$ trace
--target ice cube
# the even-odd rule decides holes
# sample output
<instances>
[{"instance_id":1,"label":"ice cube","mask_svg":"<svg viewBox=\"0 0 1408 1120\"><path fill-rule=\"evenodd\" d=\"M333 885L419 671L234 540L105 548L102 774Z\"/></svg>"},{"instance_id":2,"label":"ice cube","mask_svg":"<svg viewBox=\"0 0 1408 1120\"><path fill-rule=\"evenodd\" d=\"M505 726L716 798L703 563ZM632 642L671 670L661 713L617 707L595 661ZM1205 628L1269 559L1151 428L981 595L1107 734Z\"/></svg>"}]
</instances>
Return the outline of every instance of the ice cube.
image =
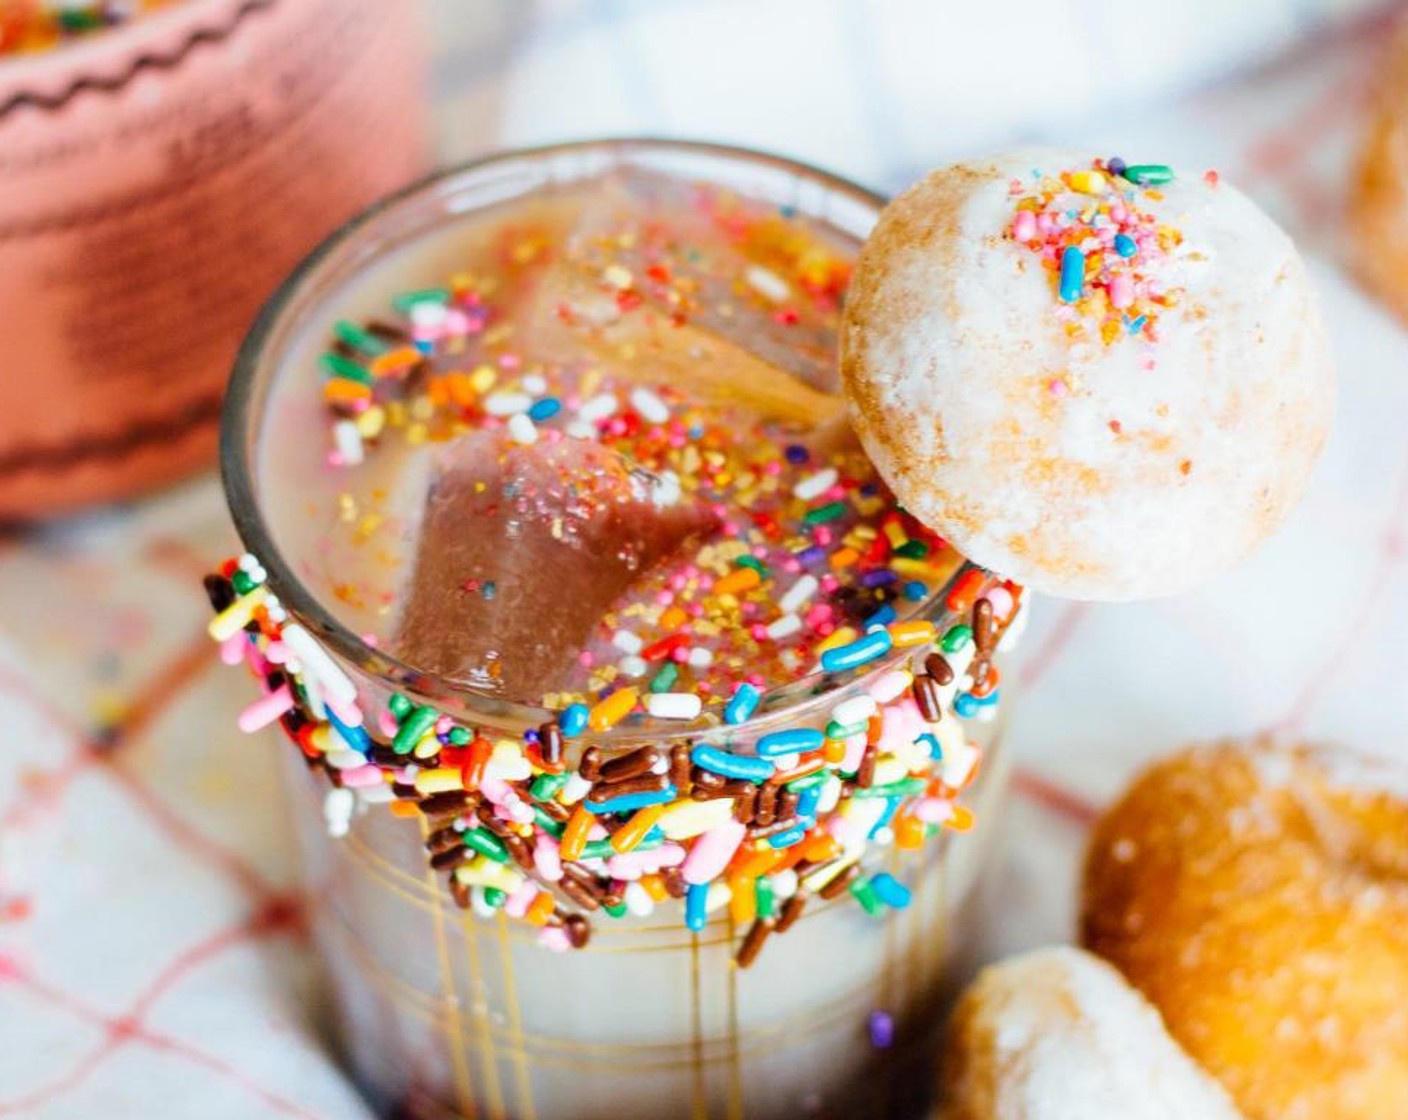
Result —
<instances>
[{"instance_id":1,"label":"ice cube","mask_svg":"<svg viewBox=\"0 0 1408 1120\"><path fill-rule=\"evenodd\" d=\"M500 432L474 431L438 453L426 495L419 539L396 643L398 656L416 667L473 684L514 700L533 701L564 686L602 619L638 579L716 524L711 513L597 442L571 439L525 446L512 444Z\"/></svg>"}]
</instances>

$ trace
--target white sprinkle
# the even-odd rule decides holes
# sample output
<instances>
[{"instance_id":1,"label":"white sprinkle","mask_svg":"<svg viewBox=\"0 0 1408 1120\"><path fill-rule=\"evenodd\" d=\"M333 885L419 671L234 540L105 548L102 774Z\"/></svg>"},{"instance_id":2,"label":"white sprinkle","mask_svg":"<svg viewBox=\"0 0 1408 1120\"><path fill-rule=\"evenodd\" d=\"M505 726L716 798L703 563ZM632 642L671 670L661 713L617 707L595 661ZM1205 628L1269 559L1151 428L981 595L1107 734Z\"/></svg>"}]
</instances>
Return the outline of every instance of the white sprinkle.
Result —
<instances>
[{"instance_id":1,"label":"white sprinkle","mask_svg":"<svg viewBox=\"0 0 1408 1120\"><path fill-rule=\"evenodd\" d=\"M365 756L357 751L341 749L334 749L325 753L323 759L331 767L338 770L345 770L354 769L367 764L367 760Z\"/></svg>"},{"instance_id":2,"label":"white sprinkle","mask_svg":"<svg viewBox=\"0 0 1408 1120\"><path fill-rule=\"evenodd\" d=\"M669 408L661 398L650 390L644 387L638 387L630 393L630 404L647 422L654 424L661 424L667 421L670 415Z\"/></svg>"},{"instance_id":3,"label":"white sprinkle","mask_svg":"<svg viewBox=\"0 0 1408 1120\"><path fill-rule=\"evenodd\" d=\"M367 805L386 803L396 799L397 795L390 785L380 782L376 785L360 787L356 791L359 802Z\"/></svg>"},{"instance_id":4,"label":"white sprinkle","mask_svg":"<svg viewBox=\"0 0 1408 1120\"><path fill-rule=\"evenodd\" d=\"M484 887L476 884L471 890L471 901L472 909L476 916L482 919L493 920L497 918L496 908L490 904L486 896Z\"/></svg>"},{"instance_id":5,"label":"white sprinkle","mask_svg":"<svg viewBox=\"0 0 1408 1120\"><path fill-rule=\"evenodd\" d=\"M832 468L828 468L805 477L794 486L793 492L796 497L804 501L810 501L820 496L836 484L839 477L838 472Z\"/></svg>"},{"instance_id":6,"label":"white sprinkle","mask_svg":"<svg viewBox=\"0 0 1408 1120\"><path fill-rule=\"evenodd\" d=\"M691 720L698 717L702 709L702 701L698 695L690 693L650 693L645 698L645 706L648 713L656 718L665 719Z\"/></svg>"},{"instance_id":7,"label":"white sprinkle","mask_svg":"<svg viewBox=\"0 0 1408 1120\"><path fill-rule=\"evenodd\" d=\"M796 894L798 887L798 877L795 871L791 868L775 873L772 877L775 896L782 899L787 899Z\"/></svg>"},{"instance_id":8,"label":"white sprinkle","mask_svg":"<svg viewBox=\"0 0 1408 1120\"><path fill-rule=\"evenodd\" d=\"M796 614L788 613L775 620L766 627L765 631L769 639L777 641L797 633L802 629L802 621Z\"/></svg>"},{"instance_id":9,"label":"white sprinkle","mask_svg":"<svg viewBox=\"0 0 1408 1120\"><path fill-rule=\"evenodd\" d=\"M316 677L324 692L335 702L343 704L353 704L357 696L356 686L341 668L318 642L298 623L283 627L282 641L295 655L301 664L305 674Z\"/></svg>"},{"instance_id":10,"label":"white sprinkle","mask_svg":"<svg viewBox=\"0 0 1408 1120\"><path fill-rule=\"evenodd\" d=\"M435 331L441 329L445 324L449 310L445 305L431 301L419 301L411 306L409 313L413 327L422 331Z\"/></svg>"},{"instance_id":11,"label":"white sprinkle","mask_svg":"<svg viewBox=\"0 0 1408 1120\"><path fill-rule=\"evenodd\" d=\"M527 374L521 380L521 384L524 391L534 396L540 396L547 390L547 383L545 378L538 374Z\"/></svg>"},{"instance_id":12,"label":"white sprinkle","mask_svg":"<svg viewBox=\"0 0 1408 1120\"><path fill-rule=\"evenodd\" d=\"M345 836L349 830L351 817L356 805L356 796L350 788L340 787L328 791L323 800L323 812L329 835L335 837Z\"/></svg>"},{"instance_id":13,"label":"white sprinkle","mask_svg":"<svg viewBox=\"0 0 1408 1120\"><path fill-rule=\"evenodd\" d=\"M773 302L782 302L790 296L790 289L786 281L771 271L758 265L752 265L745 271L745 280L755 290Z\"/></svg>"},{"instance_id":14,"label":"white sprinkle","mask_svg":"<svg viewBox=\"0 0 1408 1120\"><path fill-rule=\"evenodd\" d=\"M520 412L511 416L507 424L508 436L516 443L527 446L533 445L538 440L538 431L532 420L526 413Z\"/></svg>"},{"instance_id":15,"label":"white sprinkle","mask_svg":"<svg viewBox=\"0 0 1408 1120\"><path fill-rule=\"evenodd\" d=\"M649 916L654 910L654 900L648 891L641 883L634 881L628 883L624 889L622 897L628 911L633 915L640 917Z\"/></svg>"},{"instance_id":16,"label":"white sprinkle","mask_svg":"<svg viewBox=\"0 0 1408 1120\"><path fill-rule=\"evenodd\" d=\"M590 791L592 784L577 773L573 773L564 785L558 795L559 801L565 805L571 805L581 800Z\"/></svg>"},{"instance_id":17,"label":"white sprinkle","mask_svg":"<svg viewBox=\"0 0 1408 1120\"><path fill-rule=\"evenodd\" d=\"M848 699L837 704L832 710L832 717L838 724L847 725L858 723L869 719L877 710L876 701L867 694L862 694Z\"/></svg>"},{"instance_id":18,"label":"white sprinkle","mask_svg":"<svg viewBox=\"0 0 1408 1120\"><path fill-rule=\"evenodd\" d=\"M578 416L584 421L594 424L614 414L619 407L619 402L616 396L610 393L603 393L591 398L583 403L578 411Z\"/></svg>"},{"instance_id":19,"label":"white sprinkle","mask_svg":"<svg viewBox=\"0 0 1408 1120\"><path fill-rule=\"evenodd\" d=\"M580 419L574 419L564 426L564 431L567 436L574 439L583 440L595 439L597 435L595 427L591 424Z\"/></svg>"},{"instance_id":20,"label":"white sprinkle","mask_svg":"<svg viewBox=\"0 0 1408 1120\"><path fill-rule=\"evenodd\" d=\"M612 644L618 649L627 654L638 654L643 647L643 640L637 635L632 632L619 628L612 637Z\"/></svg>"},{"instance_id":21,"label":"white sprinkle","mask_svg":"<svg viewBox=\"0 0 1408 1120\"><path fill-rule=\"evenodd\" d=\"M867 691L870 697L879 704L886 704L898 698L913 682L913 676L908 670L897 669L886 673L872 683Z\"/></svg>"},{"instance_id":22,"label":"white sprinkle","mask_svg":"<svg viewBox=\"0 0 1408 1120\"><path fill-rule=\"evenodd\" d=\"M771 760L774 764L778 773L784 773L794 769L800 765L800 754L796 752L791 752L786 754L774 756Z\"/></svg>"},{"instance_id":23,"label":"white sprinkle","mask_svg":"<svg viewBox=\"0 0 1408 1120\"><path fill-rule=\"evenodd\" d=\"M344 465L357 465L364 461L364 450L362 436L355 422L348 420L338 420L333 427L333 435L336 449Z\"/></svg>"},{"instance_id":24,"label":"white sprinkle","mask_svg":"<svg viewBox=\"0 0 1408 1120\"><path fill-rule=\"evenodd\" d=\"M533 405L533 399L529 394L521 392L501 391L489 395L484 402L484 410L490 415L502 417L526 412Z\"/></svg>"},{"instance_id":25,"label":"white sprinkle","mask_svg":"<svg viewBox=\"0 0 1408 1120\"><path fill-rule=\"evenodd\" d=\"M831 812L839 802L843 787L841 781L832 775L822 786L821 793L816 806L816 810L819 815Z\"/></svg>"},{"instance_id":26,"label":"white sprinkle","mask_svg":"<svg viewBox=\"0 0 1408 1120\"><path fill-rule=\"evenodd\" d=\"M795 614L805 603L809 601L819 588L819 581L813 576L809 574L804 574L792 585L779 601L779 609L786 615Z\"/></svg>"},{"instance_id":27,"label":"white sprinkle","mask_svg":"<svg viewBox=\"0 0 1408 1120\"><path fill-rule=\"evenodd\" d=\"M648 670L648 664L640 657L636 655L629 655L622 658L619 664L620 671L623 675L633 678L638 678L644 675Z\"/></svg>"},{"instance_id":28,"label":"white sprinkle","mask_svg":"<svg viewBox=\"0 0 1408 1120\"><path fill-rule=\"evenodd\" d=\"M709 667L713 662L714 656L711 650L703 647L692 647L687 656L687 664L692 668L701 669Z\"/></svg>"}]
</instances>

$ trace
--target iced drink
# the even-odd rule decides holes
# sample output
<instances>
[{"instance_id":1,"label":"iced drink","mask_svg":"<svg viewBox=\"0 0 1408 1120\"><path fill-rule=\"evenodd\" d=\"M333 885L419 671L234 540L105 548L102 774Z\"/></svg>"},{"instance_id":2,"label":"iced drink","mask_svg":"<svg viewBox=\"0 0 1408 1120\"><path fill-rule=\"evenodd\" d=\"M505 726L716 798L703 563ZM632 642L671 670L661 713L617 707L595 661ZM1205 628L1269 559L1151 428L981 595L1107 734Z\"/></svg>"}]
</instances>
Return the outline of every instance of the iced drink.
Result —
<instances>
[{"instance_id":1,"label":"iced drink","mask_svg":"<svg viewBox=\"0 0 1408 1120\"><path fill-rule=\"evenodd\" d=\"M950 924L967 899L978 838L948 839L971 828L1000 688L998 655L1021 623L1022 589L975 568L897 506L850 435L834 375L835 334L851 263L878 204L858 189L768 158L674 144L599 144L506 157L422 187L347 230L290 282L245 348L225 435L232 508L252 552L208 581L224 653L253 667L264 693L240 718L246 731L277 723L292 741L321 945L333 972L342 1036L356 1073L381 1103L424 1116L698 1116L903 1115L926 1095L905 1062L923 1049L948 954Z\"/></svg>"}]
</instances>

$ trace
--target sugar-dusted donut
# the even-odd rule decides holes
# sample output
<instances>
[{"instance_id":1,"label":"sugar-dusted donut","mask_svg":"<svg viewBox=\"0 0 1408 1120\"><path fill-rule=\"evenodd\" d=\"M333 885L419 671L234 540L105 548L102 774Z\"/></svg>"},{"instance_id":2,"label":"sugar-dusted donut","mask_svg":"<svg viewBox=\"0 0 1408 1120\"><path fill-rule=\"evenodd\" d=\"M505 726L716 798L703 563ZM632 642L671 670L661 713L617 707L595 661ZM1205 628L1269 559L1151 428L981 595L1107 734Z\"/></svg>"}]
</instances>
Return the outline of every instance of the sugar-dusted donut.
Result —
<instances>
[{"instance_id":1,"label":"sugar-dusted donut","mask_svg":"<svg viewBox=\"0 0 1408 1120\"><path fill-rule=\"evenodd\" d=\"M1332 421L1334 378L1326 336L1301 262L1289 238L1245 196L1216 177L1041 149L970 161L936 171L892 201L860 255L846 302L841 363L855 429L879 470L907 509L980 563L1046 593L1085 599L1134 599L1181 590L1243 558L1280 523L1300 495Z\"/></svg>"},{"instance_id":2,"label":"sugar-dusted donut","mask_svg":"<svg viewBox=\"0 0 1408 1120\"><path fill-rule=\"evenodd\" d=\"M1385 45L1375 78L1374 95L1350 190L1347 219L1357 249L1352 256L1354 270L1399 317L1408 323L1408 22Z\"/></svg>"},{"instance_id":3,"label":"sugar-dusted donut","mask_svg":"<svg viewBox=\"0 0 1408 1120\"><path fill-rule=\"evenodd\" d=\"M967 991L956 1010L945 1051L938 1120L1234 1120L1240 1116L1221 1089L1170 1038L1157 1013L1110 965L1079 949L1062 947L1039 950L988 968Z\"/></svg>"},{"instance_id":4,"label":"sugar-dusted donut","mask_svg":"<svg viewBox=\"0 0 1408 1120\"><path fill-rule=\"evenodd\" d=\"M1376 1120L1408 1116L1408 770L1361 760L1349 753L1254 744L1197 748L1159 763L1138 779L1095 829L1085 874L1082 920L1083 943L1115 964L1160 1009L1173 1036L1229 1089L1242 1110L1255 1120Z\"/></svg>"}]
</instances>

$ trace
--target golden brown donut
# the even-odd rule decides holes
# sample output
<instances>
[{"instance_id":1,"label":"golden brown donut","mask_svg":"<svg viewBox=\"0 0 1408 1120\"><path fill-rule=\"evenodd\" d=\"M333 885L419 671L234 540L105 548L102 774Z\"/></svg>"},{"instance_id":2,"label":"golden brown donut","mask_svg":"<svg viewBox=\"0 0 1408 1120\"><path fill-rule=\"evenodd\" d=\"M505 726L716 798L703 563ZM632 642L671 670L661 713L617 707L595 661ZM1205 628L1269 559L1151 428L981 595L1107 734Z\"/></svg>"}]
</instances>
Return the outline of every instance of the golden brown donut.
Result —
<instances>
[{"instance_id":1,"label":"golden brown donut","mask_svg":"<svg viewBox=\"0 0 1408 1120\"><path fill-rule=\"evenodd\" d=\"M1095 956L1068 946L1035 951L987 968L965 994L955 1012L945 1050L941 1106L935 1120L1227 1120L1241 1118L1222 1089L1170 1039L1156 1011L1112 968Z\"/></svg>"},{"instance_id":2,"label":"golden brown donut","mask_svg":"<svg viewBox=\"0 0 1408 1120\"><path fill-rule=\"evenodd\" d=\"M1369 112L1369 123L1351 186L1348 213L1349 227L1359 250L1354 254L1355 266L1361 278L1399 317L1408 322L1408 23L1404 24L1386 47L1378 69L1374 100Z\"/></svg>"},{"instance_id":3,"label":"golden brown donut","mask_svg":"<svg viewBox=\"0 0 1408 1120\"><path fill-rule=\"evenodd\" d=\"M1097 825L1086 863L1081 923L1083 944L1111 961L1160 1009L1173 1036L1227 1087L1242 1110L1255 1120L1379 1120L1408 1116L1408 772L1342 751L1290 748L1258 743L1207 746L1177 754L1146 771Z\"/></svg>"}]
</instances>

